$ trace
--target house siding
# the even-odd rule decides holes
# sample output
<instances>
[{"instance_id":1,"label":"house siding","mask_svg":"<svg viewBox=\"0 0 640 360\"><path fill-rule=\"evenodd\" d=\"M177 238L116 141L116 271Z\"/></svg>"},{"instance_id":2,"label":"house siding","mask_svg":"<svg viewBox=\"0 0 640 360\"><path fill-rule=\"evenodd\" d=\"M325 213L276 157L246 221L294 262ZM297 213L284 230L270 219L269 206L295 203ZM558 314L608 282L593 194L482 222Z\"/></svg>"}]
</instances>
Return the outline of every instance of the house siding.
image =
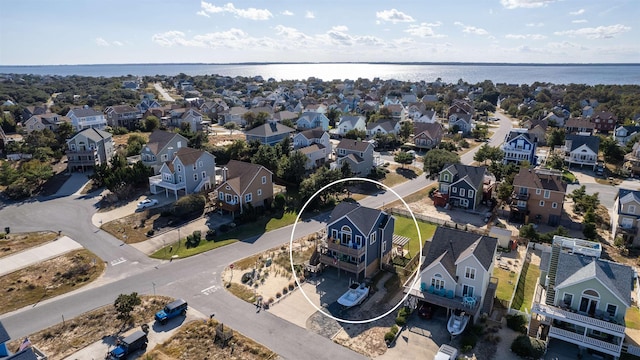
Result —
<instances>
[{"instance_id":1,"label":"house siding","mask_svg":"<svg viewBox=\"0 0 640 360\"><path fill-rule=\"evenodd\" d=\"M587 289L593 289L600 295L596 310L605 312L608 304L612 304L617 306L617 310L616 317L623 318L625 317L627 306L619 300L616 296L612 294L610 290L603 285L596 279L591 279L574 284L570 286L560 288L556 288L556 294L554 304L559 307L564 293L573 293L572 308L578 310L580 305L580 301L583 291Z\"/></svg>"},{"instance_id":2,"label":"house siding","mask_svg":"<svg viewBox=\"0 0 640 360\"><path fill-rule=\"evenodd\" d=\"M456 270L456 274L458 278L455 295L463 297L464 285L473 286L474 288L473 296L477 297L480 296L483 300L490 275L487 274L482 266L474 256L470 256L459 263L458 264ZM467 279L465 276L467 267L475 269L475 279Z\"/></svg>"}]
</instances>

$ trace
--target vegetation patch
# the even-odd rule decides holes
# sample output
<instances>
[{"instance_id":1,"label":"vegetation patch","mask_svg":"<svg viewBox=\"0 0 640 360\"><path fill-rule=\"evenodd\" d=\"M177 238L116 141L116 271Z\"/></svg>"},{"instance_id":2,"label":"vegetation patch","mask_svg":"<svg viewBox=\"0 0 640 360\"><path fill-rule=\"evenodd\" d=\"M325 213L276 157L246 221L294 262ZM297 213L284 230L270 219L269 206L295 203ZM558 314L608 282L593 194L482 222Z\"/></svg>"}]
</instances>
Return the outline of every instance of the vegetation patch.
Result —
<instances>
[{"instance_id":1,"label":"vegetation patch","mask_svg":"<svg viewBox=\"0 0 640 360\"><path fill-rule=\"evenodd\" d=\"M419 253L419 248L420 248L417 230L413 219L397 215L394 215L395 219L395 223L394 234L406 237L410 239L408 246L404 249L409 251L409 258ZM423 247L427 240L432 238L437 225L417 220L418 226L423 243Z\"/></svg>"},{"instance_id":2,"label":"vegetation patch","mask_svg":"<svg viewBox=\"0 0 640 360\"><path fill-rule=\"evenodd\" d=\"M529 261L525 261L522 268L520 277L517 286L516 291L511 308L521 311L530 311L534 295L536 285L540 276L540 270L538 266L531 266Z\"/></svg>"},{"instance_id":3,"label":"vegetation patch","mask_svg":"<svg viewBox=\"0 0 640 360\"><path fill-rule=\"evenodd\" d=\"M640 311L637 306L632 306L627 309L627 311L625 315L625 323L627 328L636 329L640 329Z\"/></svg>"},{"instance_id":4,"label":"vegetation patch","mask_svg":"<svg viewBox=\"0 0 640 360\"><path fill-rule=\"evenodd\" d=\"M0 294L0 303L3 304L0 313L6 313L74 290L91 282L100 276L105 268L104 262L88 250L79 249L60 256L16 271L0 277L0 288L5 289Z\"/></svg>"},{"instance_id":5,"label":"vegetation patch","mask_svg":"<svg viewBox=\"0 0 640 360\"><path fill-rule=\"evenodd\" d=\"M6 233L0 233L0 258L11 255L18 252L47 243L58 238L57 233L49 231L42 231L38 232L18 233L4 234Z\"/></svg>"},{"instance_id":6,"label":"vegetation patch","mask_svg":"<svg viewBox=\"0 0 640 360\"><path fill-rule=\"evenodd\" d=\"M493 276L498 278L498 285L496 293L496 296L499 300L510 301L514 291L517 279L516 273L496 267L494 269Z\"/></svg>"}]
</instances>

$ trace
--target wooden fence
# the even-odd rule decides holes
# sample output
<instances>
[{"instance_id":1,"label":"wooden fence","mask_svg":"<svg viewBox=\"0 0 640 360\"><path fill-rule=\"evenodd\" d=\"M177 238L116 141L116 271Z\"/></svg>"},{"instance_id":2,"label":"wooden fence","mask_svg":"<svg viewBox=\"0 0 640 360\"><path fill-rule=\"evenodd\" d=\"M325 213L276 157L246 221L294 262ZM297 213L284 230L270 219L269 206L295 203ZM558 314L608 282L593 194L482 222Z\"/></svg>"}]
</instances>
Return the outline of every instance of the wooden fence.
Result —
<instances>
[{"instance_id":1,"label":"wooden fence","mask_svg":"<svg viewBox=\"0 0 640 360\"><path fill-rule=\"evenodd\" d=\"M449 221L427 215L414 213L415 218L418 220L443 226L472 232L479 234L485 235L487 234L487 230L468 224L461 224L451 221ZM409 218L411 218L411 214L408 210L400 208L393 207L393 208L384 209L393 215L397 215Z\"/></svg>"}]
</instances>

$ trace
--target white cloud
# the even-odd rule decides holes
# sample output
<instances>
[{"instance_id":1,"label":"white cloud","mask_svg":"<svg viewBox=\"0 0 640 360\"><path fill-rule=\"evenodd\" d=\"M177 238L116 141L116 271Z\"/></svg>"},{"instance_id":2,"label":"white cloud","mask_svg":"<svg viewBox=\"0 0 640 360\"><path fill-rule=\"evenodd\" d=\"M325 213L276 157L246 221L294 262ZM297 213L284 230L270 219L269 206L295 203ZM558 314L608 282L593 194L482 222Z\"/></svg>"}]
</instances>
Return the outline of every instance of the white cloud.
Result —
<instances>
[{"instance_id":1,"label":"white cloud","mask_svg":"<svg viewBox=\"0 0 640 360\"><path fill-rule=\"evenodd\" d=\"M547 4L554 2L556 0L500 0L501 4L508 9L523 8L535 8L547 6Z\"/></svg>"},{"instance_id":2,"label":"white cloud","mask_svg":"<svg viewBox=\"0 0 640 360\"><path fill-rule=\"evenodd\" d=\"M307 11L305 15L305 18L310 19L314 19L315 17L314 13L311 11Z\"/></svg>"},{"instance_id":3,"label":"white cloud","mask_svg":"<svg viewBox=\"0 0 640 360\"><path fill-rule=\"evenodd\" d=\"M584 19L580 19L576 20L572 20L572 23L587 23L588 21Z\"/></svg>"},{"instance_id":4,"label":"white cloud","mask_svg":"<svg viewBox=\"0 0 640 360\"><path fill-rule=\"evenodd\" d=\"M296 29L290 27L286 27L282 25L275 26L276 34L282 36L287 39L294 41L302 41L311 40L311 37Z\"/></svg>"},{"instance_id":5,"label":"white cloud","mask_svg":"<svg viewBox=\"0 0 640 360\"><path fill-rule=\"evenodd\" d=\"M505 35L505 38L510 39L522 39L537 40L541 40L546 38L546 36L541 34L509 34Z\"/></svg>"},{"instance_id":6,"label":"white cloud","mask_svg":"<svg viewBox=\"0 0 640 360\"><path fill-rule=\"evenodd\" d=\"M414 22L415 20L410 16L394 8L393 9L376 12L376 17L378 20L395 23L402 22Z\"/></svg>"},{"instance_id":7,"label":"white cloud","mask_svg":"<svg viewBox=\"0 0 640 360\"><path fill-rule=\"evenodd\" d=\"M211 3L208 3L204 1L201 1L201 11L196 14L206 16L209 14L224 13L229 13L241 18L244 18L252 20L267 20L273 17L273 15L268 9L264 9L248 8L244 9L236 8L232 3L228 3L223 6L219 7Z\"/></svg>"},{"instance_id":8,"label":"white cloud","mask_svg":"<svg viewBox=\"0 0 640 360\"><path fill-rule=\"evenodd\" d=\"M282 15L287 16L293 16L294 14L294 13L288 10L285 10L281 12Z\"/></svg>"},{"instance_id":9,"label":"white cloud","mask_svg":"<svg viewBox=\"0 0 640 360\"><path fill-rule=\"evenodd\" d=\"M344 32L348 31L348 27L343 25L332 26L332 30Z\"/></svg>"},{"instance_id":10,"label":"white cloud","mask_svg":"<svg viewBox=\"0 0 640 360\"><path fill-rule=\"evenodd\" d=\"M113 41L113 45L119 46L123 46L124 44L122 42L118 41Z\"/></svg>"},{"instance_id":11,"label":"white cloud","mask_svg":"<svg viewBox=\"0 0 640 360\"><path fill-rule=\"evenodd\" d=\"M100 37L99 37L95 39L95 43L99 46L107 47L110 46L109 42L108 42L104 39Z\"/></svg>"},{"instance_id":12,"label":"white cloud","mask_svg":"<svg viewBox=\"0 0 640 360\"><path fill-rule=\"evenodd\" d=\"M585 11L585 9L579 9L579 10L571 12L569 12L569 14L574 16L583 14Z\"/></svg>"},{"instance_id":13,"label":"white cloud","mask_svg":"<svg viewBox=\"0 0 640 360\"><path fill-rule=\"evenodd\" d=\"M453 23L455 24L454 25L460 26L464 29L462 31L465 33L473 34L478 35L487 35L490 33L483 28L479 28L474 26L467 26L462 23L458 21L457 21Z\"/></svg>"},{"instance_id":14,"label":"white cloud","mask_svg":"<svg viewBox=\"0 0 640 360\"><path fill-rule=\"evenodd\" d=\"M544 25L545 24L541 22L539 23L528 23L524 25L527 27L543 27Z\"/></svg>"},{"instance_id":15,"label":"white cloud","mask_svg":"<svg viewBox=\"0 0 640 360\"><path fill-rule=\"evenodd\" d=\"M629 31L632 28L621 24L617 24L615 25L605 26L601 26L593 28L584 28L573 30L568 30L564 31L554 32L554 34L560 36L565 35L573 37L577 36L581 36L590 39L607 38L611 38L622 33Z\"/></svg>"},{"instance_id":16,"label":"white cloud","mask_svg":"<svg viewBox=\"0 0 640 360\"><path fill-rule=\"evenodd\" d=\"M426 38L424 37L444 37L445 35L440 34L436 34L433 28L441 25L441 22L434 23L422 23L418 25L411 25L404 31L414 36Z\"/></svg>"},{"instance_id":17,"label":"white cloud","mask_svg":"<svg viewBox=\"0 0 640 360\"><path fill-rule=\"evenodd\" d=\"M201 10L195 13L197 14L197 15L209 18L211 16L204 11L205 10Z\"/></svg>"}]
</instances>

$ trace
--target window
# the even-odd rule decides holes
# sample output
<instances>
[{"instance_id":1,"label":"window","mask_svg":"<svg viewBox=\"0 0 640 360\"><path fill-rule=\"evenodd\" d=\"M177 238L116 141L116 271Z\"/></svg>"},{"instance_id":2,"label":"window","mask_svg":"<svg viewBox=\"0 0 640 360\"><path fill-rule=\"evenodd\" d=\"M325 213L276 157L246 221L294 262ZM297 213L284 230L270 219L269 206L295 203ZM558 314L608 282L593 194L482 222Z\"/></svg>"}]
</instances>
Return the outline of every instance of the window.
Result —
<instances>
[{"instance_id":1,"label":"window","mask_svg":"<svg viewBox=\"0 0 640 360\"><path fill-rule=\"evenodd\" d=\"M469 285L464 284L463 287L463 296L467 296L471 297L474 296L474 287Z\"/></svg>"},{"instance_id":2,"label":"window","mask_svg":"<svg viewBox=\"0 0 640 360\"><path fill-rule=\"evenodd\" d=\"M225 194L221 192L218 193L219 197L218 195L219 200L224 200L224 196Z\"/></svg>"},{"instance_id":3,"label":"window","mask_svg":"<svg viewBox=\"0 0 640 360\"><path fill-rule=\"evenodd\" d=\"M266 176L262 176L262 180L261 178L262 184L266 184L267 180Z\"/></svg>"},{"instance_id":4,"label":"window","mask_svg":"<svg viewBox=\"0 0 640 360\"><path fill-rule=\"evenodd\" d=\"M201 174L202 179L205 179L206 177L206 173L204 170Z\"/></svg>"},{"instance_id":5,"label":"window","mask_svg":"<svg viewBox=\"0 0 640 360\"><path fill-rule=\"evenodd\" d=\"M359 249L362 245L365 245L362 242L362 236L360 235L356 235L355 238L355 243Z\"/></svg>"},{"instance_id":6,"label":"window","mask_svg":"<svg viewBox=\"0 0 640 360\"><path fill-rule=\"evenodd\" d=\"M236 203L237 205L238 201L238 196L236 195L234 195L234 203Z\"/></svg>"},{"instance_id":7,"label":"window","mask_svg":"<svg viewBox=\"0 0 640 360\"><path fill-rule=\"evenodd\" d=\"M527 204L527 202L523 200L518 200L517 206L522 208L526 208Z\"/></svg>"},{"instance_id":8,"label":"window","mask_svg":"<svg viewBox=\"0 0 640 360\"><path fill-rule=\"evenodd\" d=\"M161 157L161 161L166 162L168 158L168 155L166 154L162 154Z\"/></svg>"},{"instance_id":9,"label":"window","mask_svg":"<svg viewBox=\"0 0 640 360\"><path fill-rule=\"evenodd\" d=\"M461 188L459 192L459 194L461 197L465 196L465 189L463 188Z\"/></svg>"},{"instance_id":10,"label":"window","mask_svg":"<svg viewBox=\"0 0 640 360\"><path fill-rule=\"evenodd\" d=\"M606 313L608 313L611 317L615 317L617 312L617 306L613 304L607 304Z\"/></svg>"},{"instance_id":11,"label":"window","mask_svg":"<svg viewBox=\"0 0 640 360\"><path fill-rule=\"evenodd\" d=\"M636 210L636 206L634 205L629 205L629 207L628 212L632 214L635 214Z\"/></svg>"},{"instance_id":12,"label":"window","mask_svg":"<svg viewBox=\"0 0 640 360\"><path fill-rule=\"evenodd\" d=\"M541 200L539 204L540 207L544 207L545 203L544 200Z\"/></svg>"},{"instance_id":13,"label":"window","mask_svg":"<svg viewBox=\"0 0 640 360\"><path fill-rule=\"evenodd\" d=\"M382 244L382 252L383 254L386 253L386 245L387 245L385 241L383 241Z\"/></svg>"},{"instance_id":14,"label":"window","mask_svg":"<svg viewBox=\"0 0 640 360\"><path fill-rule=\"evenodd\" d=\"M376 232L373 232L370 236L370 245L373 245L376 241Z\"/></svg>"},{"instance_id":15,"label":"window","mask_svg":"<svg viewBox=\"0 0 640 360\"><path fill-rule=\"evenodd\" d=\"M193 165L193 169L194 171L197 170L197 165L195 162Z\"/></svg>"},{"instance_id":16,"label":"window","mask_svg":"<svg viewBox=\"0 0 640 360\"><path fill-rule=\"evenodd\" d=\"M541 193L541 189L536 189L536 195L540 195Z\"/></svg>"},{"instance_id":17,"label":"window","mask_svg":"<svg viewBox=\"0 0 640 360\"><path fill-rule=\"evenodd\" d=\"M201 169L203 166L203 161L199 161L198 164L198 165Z\"/></svg>"},{"instance_id":18,"label":"window","mask_svg":"<svg viewBox=\"0 0 640 360\"><path fill-rule=\"evenodd\" d=\"M449 180L449 174L444 174L443 177L443 181L444 181L448 182Z\"/></svg>"},{"instance_id":19,"label":"window","mask_svg":"<svg viewBox=\"0 0 640 360\"><path fill-rule=\"evenodd\" d=\"M194 174L194 181L198 181L198 174Z\"/></svg>"},{"instance_id":20,"label":"window","mask_svg":"<svg viewBox=\"0 0 640 360\"><path fill-rule=\"evenodd\" d=\"M475 279L476 270L475 268L467 267L465 269L465 278L470 279Z\"/></svg>"},{"instance_id":21,"label":"window","mask_svg":"<svg viewBox=\"0 0 640 360\"><path fill-rule=\"evenodd\" d=\"M252 201L252 193L247 193L249 194L245 194L245 203L248 203Z\"/></svg>"},{"instance_id":22,"label":"window","mask_svg":"<svg viewBox=\"0 0 640 360\"><path fill-rule=\"evenodd\" d=\"M561 306L563 305L567 307L571 307L573 298L573 294L568 293L564 293L563 300L563 304L561 304Z\"/></svg>"},{"instance_id":23,"label":"window","mask_svg":"<svg viewBox=\"0 0 640 360\"><path fill-rule=\"evenodd\" d=\"M456 187L452 187L451 190L452 193L457 193L457 188Z\"/></svg>"},{"instance_id":24,"label":"window","mask_svg":"<svg viewBox=\"0 0 640 360\"><path fill-rule=\"evenodd\" d=\"M346 245L350 245L351 241L352 232L350 228L350 227L346 226L346 225L341 228L341 244Z\"/></svg>"},{"instance_id":25,"label":"window","mask_svg":"<svg viewBox=\"0 0 640 360\"><path fill-rule=\"evenodd\" d=\"M231 194L226 194L226 202L228 203L232 203L232 200L233 198Z\"/></svg>"},{"instance_id":26,"label":"window","mask_svg":"<svg viewBox=\"0 0 640 360\"><path fill-rule=\"evenodd\" d=\"M257 196L261 196L262 195L262 191L263 190L259 189L257 191Z\"/></svg>"},{"instance_id":27,"label":"window","mask_svg":"<svg viewBox=\"0 0 640 360\"><path fill-rule=\"evenodd\" d=\"M553 202L552 204L552 208L555 209L559 206L558 205L557 202Z\"/></svg>"},{"instance_id":28,"label":"window","mask_svg":"<svg viewBox=\"0 0 640 360\"><path fill-rule=\"evenodd\" d=\"M592 316L594 315L598 305L599 299L599 294L594 290L588 289L583 292L580 302L579 311L588 314Z\"/></svg>"},{"instance_id":29,"label":"window","mask_svg":"<svg viewBox=\"0 0 640 360\"><path fill-rule=\"evenodd\" d=\"M441 289L445 288L445 282L442 278L442 275L440 274L434 274L434 276L431 280L431 286L432 286L436 289Z\"/></svg>"},{"instance_id":30,"label":"window","mask_svg":"<svg viewBox=\"0 0 640 360\"><path fill-rule=\"evenodd\" d=\"M338 237L338 233L337 229L332 229L331 236L333 239L337 239Z\"/></svg>"},{"instance_id":31,"label":"window","mask_svg":"<svg viewBox=\"0 0 640 360\"><path fill-rule=\"evenodd\" d=\"M179 175L178 178L178 182L180 183L184 182L183 181L182 175Z\"/></svg>"},{"instance_id":32,"label":"window","mask_svg":"<svg viewBox=\"0 0 640 360\"><path fill-rule=\"evenodd\" d=\"M177 171L180 172L182 171L181 166L182 165L178 165L177 167Z\"/></svg>"},{"instance_id":33,"label":"window","mask_svg":"<svg viewBox=\"0 0 640 360\"><path fill-rule=\"evenodd\" d=\"M469 198L473 198L474 194L474 191L473 190L469 190L468 192L468 196Z\"/></svg>"},{"instance_id":34,"label":"window","mask_svg":"<svg viewBox=\"0 0 640 360\"><path fill-rule=\"evenodd\" d=\"M544 197L545 199L549 199L550 197L550 190L545 190L544 193Z\"/></svg>"}]
</instances>

